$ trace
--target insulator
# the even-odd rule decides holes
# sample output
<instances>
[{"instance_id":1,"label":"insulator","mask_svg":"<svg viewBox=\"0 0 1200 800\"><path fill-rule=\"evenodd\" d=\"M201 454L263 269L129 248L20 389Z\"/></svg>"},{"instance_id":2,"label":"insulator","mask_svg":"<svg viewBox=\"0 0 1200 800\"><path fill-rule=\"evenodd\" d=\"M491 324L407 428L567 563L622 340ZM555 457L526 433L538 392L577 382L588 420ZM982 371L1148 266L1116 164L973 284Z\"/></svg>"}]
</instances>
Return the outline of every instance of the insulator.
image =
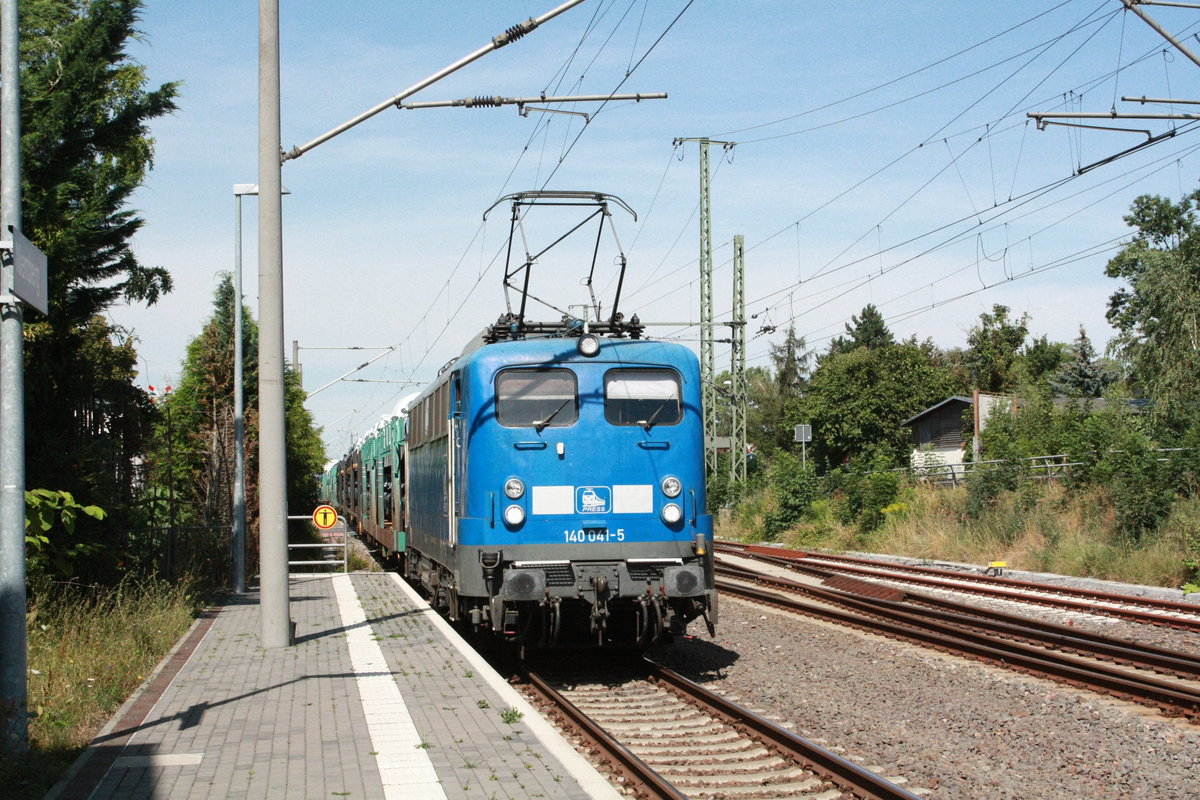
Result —
<instances>
[{"instance_id":1,"label":"insulator","mask_svg":"<svg viewBox=\"0 0 1200 800\"><path fill-rule=\"evenodd\" d=\"M509 28L502 34L493 38L493 42L496 47L501 47L522 37L537 27L537 22L532 18L524 22L514 25Z\"/></svg>"},{"instance_id":2,"label":"insulator","mask_svg":"<svg viewBox=\"0 0 1200 800\"><path fill-rule=\"evenodd\" d=\"M512 26L505 31L505 35L510 42L520 38L533 29L532 20Z\"/></svg>"}]
</instances>

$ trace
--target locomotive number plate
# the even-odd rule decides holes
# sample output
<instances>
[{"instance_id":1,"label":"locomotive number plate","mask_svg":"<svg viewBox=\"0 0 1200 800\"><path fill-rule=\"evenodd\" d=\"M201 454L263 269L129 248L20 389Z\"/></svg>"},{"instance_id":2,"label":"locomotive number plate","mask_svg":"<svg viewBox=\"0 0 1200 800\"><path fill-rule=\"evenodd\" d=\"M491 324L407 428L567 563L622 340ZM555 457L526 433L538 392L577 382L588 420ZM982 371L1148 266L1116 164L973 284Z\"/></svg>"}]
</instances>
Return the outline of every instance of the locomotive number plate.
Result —
<instances>
[{"instance_id":1,"label":"locomotive number plate","mask_svg":"<svg viewBox=\"0 0 1200 800\"><path fill-rule=\"evenodd\" d=\"M613 532L604 527L588 527L580 529L569 529L564 531L564 541L568 543L593 543L616 542L624 541L625 537L624 529L617 529Z\"/></svg>"}]
</instances>

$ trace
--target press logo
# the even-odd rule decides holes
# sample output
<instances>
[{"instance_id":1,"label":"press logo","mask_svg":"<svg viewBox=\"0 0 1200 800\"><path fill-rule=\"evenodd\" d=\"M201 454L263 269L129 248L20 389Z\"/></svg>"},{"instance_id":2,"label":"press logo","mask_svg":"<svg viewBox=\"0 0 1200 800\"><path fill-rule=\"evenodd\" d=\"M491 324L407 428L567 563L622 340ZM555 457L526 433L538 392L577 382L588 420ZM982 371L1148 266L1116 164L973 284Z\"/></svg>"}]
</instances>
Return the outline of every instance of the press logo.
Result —
<instances>
[{"instance_id":1,"label":"press logo","mask_svg":"<svg viewBox=\"0 0 1200 800\"><path fill-rule=\"evenodd\" d=\"M607 513L611 511L611 488L604 486L590 486L586 487L577 487L576 492L576 503L577 513L588 514Z\"/></svg>"}]
</instances>

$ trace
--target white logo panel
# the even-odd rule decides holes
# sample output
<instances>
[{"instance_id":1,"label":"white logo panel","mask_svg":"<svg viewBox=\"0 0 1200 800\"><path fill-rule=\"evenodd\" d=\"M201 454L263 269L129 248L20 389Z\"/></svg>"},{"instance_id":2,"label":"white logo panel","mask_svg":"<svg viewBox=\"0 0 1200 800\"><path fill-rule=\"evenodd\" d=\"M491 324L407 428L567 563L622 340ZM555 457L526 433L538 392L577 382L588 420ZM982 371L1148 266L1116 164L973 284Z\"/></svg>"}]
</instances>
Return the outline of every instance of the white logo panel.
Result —
<instances>
[{"instance_id":1,"label":"white logo panel","mask_svg":"<svg viewBox=\"0 0 1200 800\"><path fill-rule=\"evenodd\" d=\"M575 491L575 486L534 486L531 491L532 507L531 513L535 515L569 515L574 513Z\"/></svg>"},{"instance_id":2,"label":"white logo panel","mask_svg":"<svg viewBox=\"0 0 1200 800\"><path fill-rule=\"evenodd\" d=\"M653 513L653 485L613 485L613 514Z\"/></svg>"}]
</instances>

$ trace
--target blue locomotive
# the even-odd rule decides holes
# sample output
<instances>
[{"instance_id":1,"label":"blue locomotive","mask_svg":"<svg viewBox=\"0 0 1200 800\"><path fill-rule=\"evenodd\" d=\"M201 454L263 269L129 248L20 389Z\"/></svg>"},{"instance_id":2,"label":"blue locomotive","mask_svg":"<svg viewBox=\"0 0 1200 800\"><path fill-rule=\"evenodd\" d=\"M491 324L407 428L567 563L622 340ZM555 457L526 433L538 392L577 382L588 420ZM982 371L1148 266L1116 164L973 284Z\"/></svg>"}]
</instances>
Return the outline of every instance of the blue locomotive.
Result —
<instances>
[{"instance_id":1,"label":"blue locomotive","mask_svg":"<svg viewBox=\"0 0 1200 800\"><path fill-rule=\"evenodd\" d=\"M694 353L680 345L635 339L604 339L588 334L576 338L546 337L473 345L408 406L403 447L396 449L398 419L380 425L326 474L326 493L356 529L392 557L451 619L534 648L569 643L648 645L683 631L689 621L702 616L712 630L718 616L712 557L712 519L706 508L698 363Z\"/></svg>"},{"instance_id":2,"label":"blue locomotive","mask_svg":"<svg viewBox=\"0 0 1200 800\"><path fill-rule=\"evenodd\" d=\"M706 509L698 365L695 356L683 346L639 340L603 339L590 334L577 338L534 338L483 345L464 354L410 406L407 444L407 571L452 617L529 645L546 646L580 636L595 643L624 642L646 644L678 631L698 615L715 624L716 598L712 573L712 520Z\"/></svg>"},{"instance_id":3,"label":"blue locomotive","mask_svg":"<svg viewBox=\"0 0 1200 800\"><path fill-rule=\"evenodd\" d=\"M383 425L333 468L323 484L359 530L396 556L402 570L452 619L476 631L488 631L527 648L569 644L646 646L682 632L690 621L703 617L711 634L718 617L712 553L712 518L706 507L700 374L697 357L683 345L645 340L636 316L627 323L613 305L606 321L588 324L565 315L558 323L530 323L526 317L530 271L537 256L529 255L523 265L505 271L505 289L518 288L522 302L473 341L407 408L402 447L398 448L393 426ZM512 195L514 228L522 223L521 207L534 204L595 205L602 225L615 198L595 193L541 192ZM625 272L621 255L617 299Z\"/></svg>"}]
</instances>

